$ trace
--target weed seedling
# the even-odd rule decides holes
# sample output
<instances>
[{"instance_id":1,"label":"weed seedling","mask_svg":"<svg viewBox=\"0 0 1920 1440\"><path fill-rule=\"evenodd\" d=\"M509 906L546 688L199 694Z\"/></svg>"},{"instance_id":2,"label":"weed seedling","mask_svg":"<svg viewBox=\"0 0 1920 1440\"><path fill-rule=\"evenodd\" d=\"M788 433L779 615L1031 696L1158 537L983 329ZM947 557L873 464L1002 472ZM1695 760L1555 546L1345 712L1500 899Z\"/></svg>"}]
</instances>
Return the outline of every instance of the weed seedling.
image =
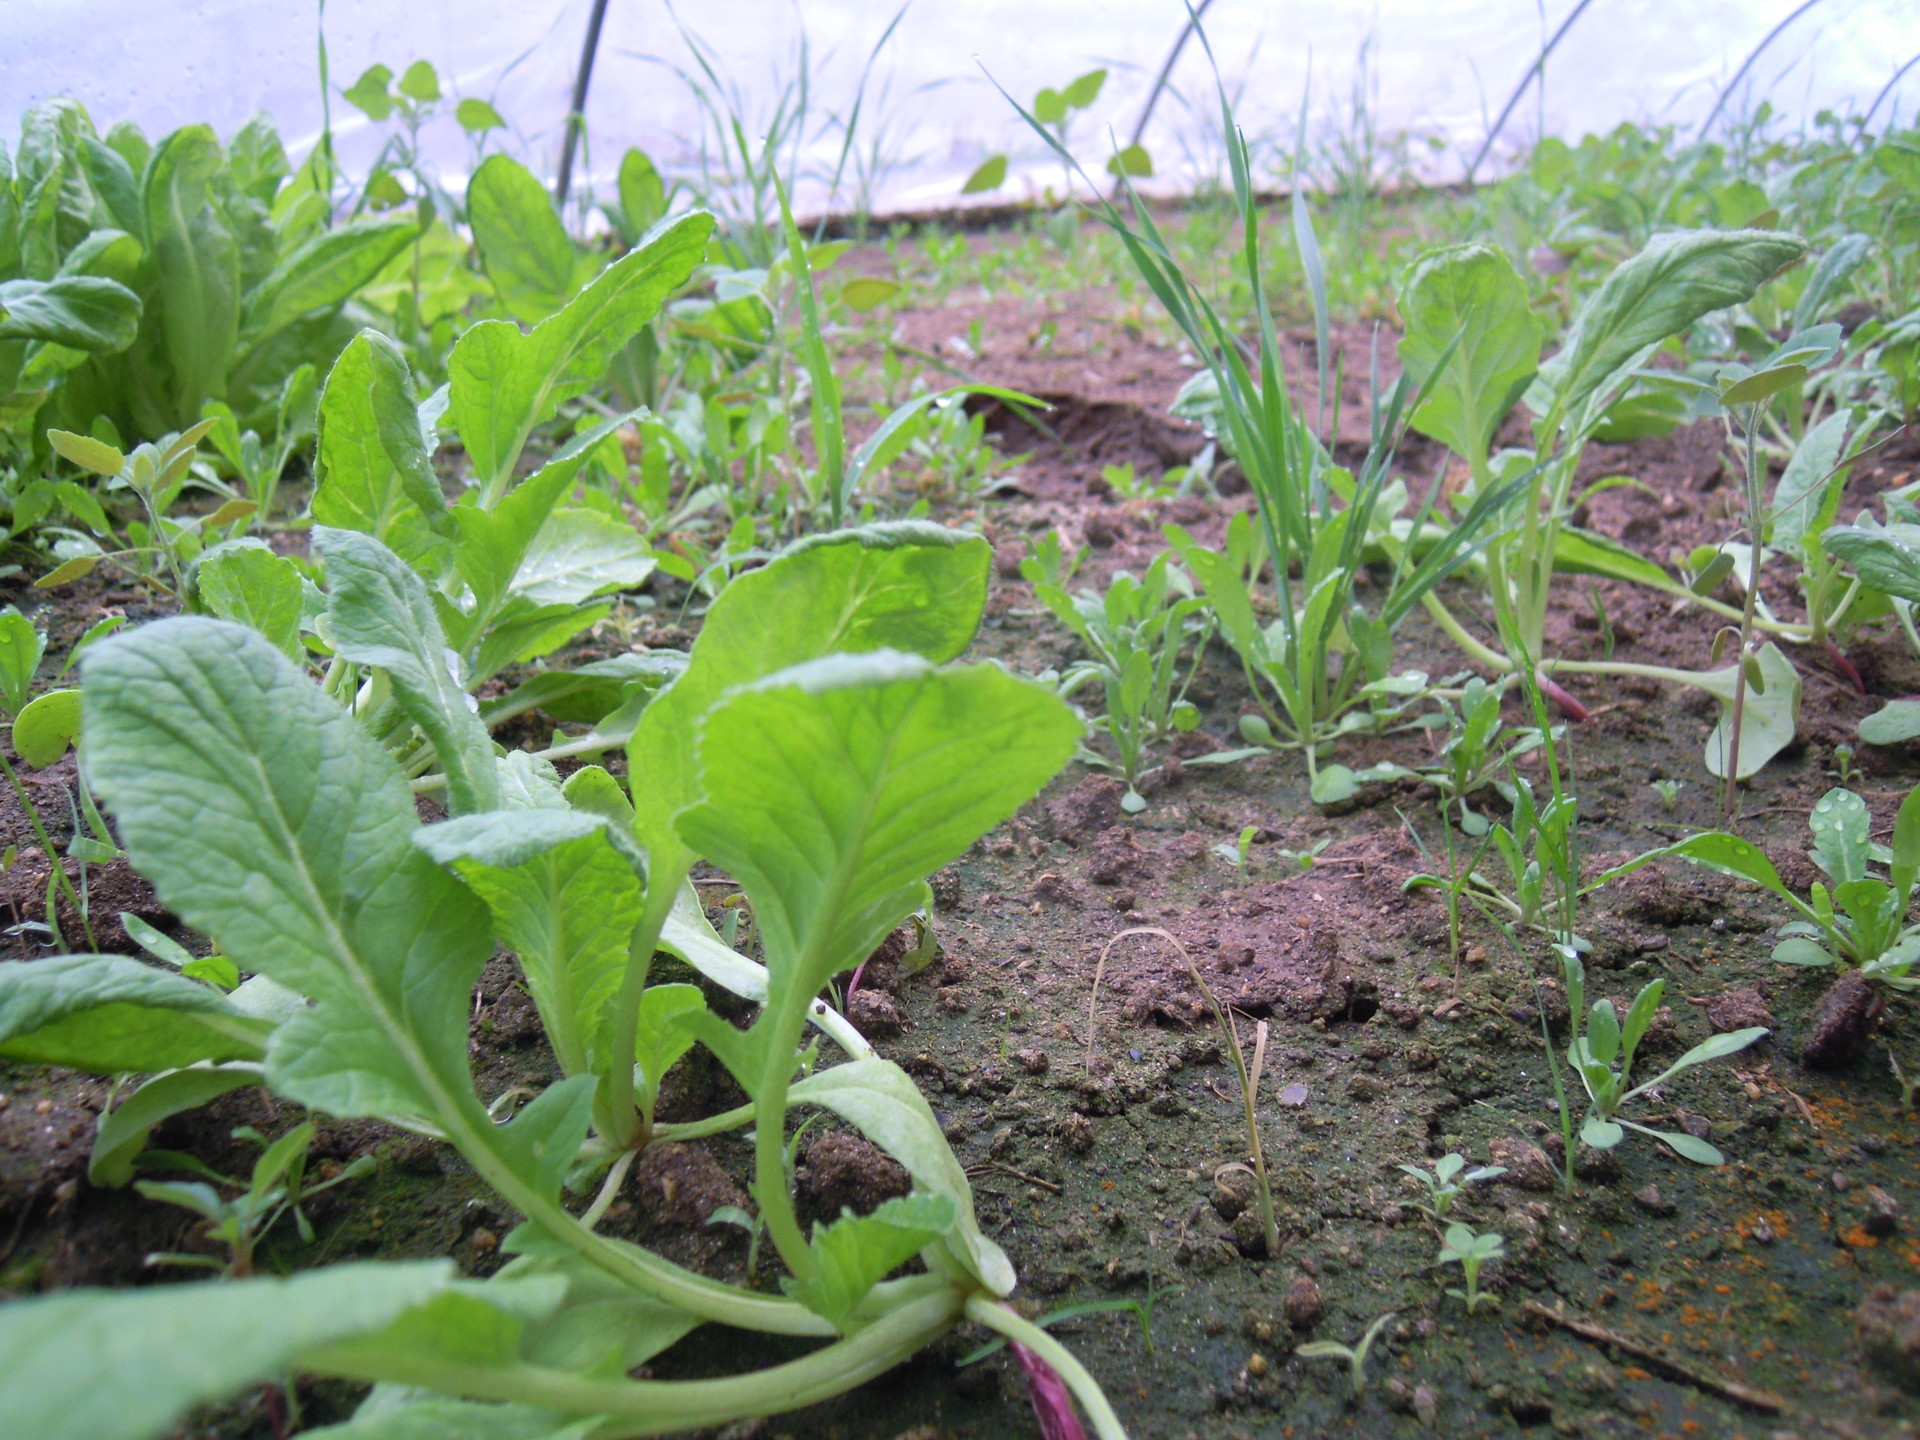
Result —
<instances>
[{"instance_id":1,"label":"weed seedling","mask_svg":"<svg viewBox=\"0 0 1920 1440\"><path fill-rule=\"evenodd\" d=\"M370 1156L359 1157L330 1178L307 1185L306 1168L315 1126L308 1121L266 1146L246 1182L223 1176L181 1156L176 1158L208 1176L208 1180L175 1182L135 1181L135 1188L145 1197L184 1207L203 1217L206 1236L227 1246L228 1258L224 1265L213 1257L187 1253L158 1253L147 1256L148 1265L201 1267L218 1270L228 1279L250 1276L257 1246L278 1221L291 1211L302 1242L311 1245L316 1235L301 1206L313 1196L371 1171L376 1164ZM235 1138L259 1142L264 1138L247 1126L233 1131ZM242 1192L229 1200L216 1184ZM159 1158L167 1152L152 1152L151 1158Z\"/></svg>"},{"instance_id":2,"label":"weed seedling","mask_svg":"<svg viewBox=\"0 0 1920 1440\"><path fill-rule=\"evenodd\" d=\"M1481 1293L1479 1287L1479 1275L1482 1267L1486 1262L1504 1257L1504 1238L1495 1232L1477 1233L1467 1225L1456 1223L1448 1227L1436 1264L1459 1263L1465 1280L1465 1289L1447 1288L1445 1294L1462 1299L1471 1315L1482 1302L1498 1305L1497 1297Z\"/></svg>"},{"instance_id":3,"label":"weed seedling","mask_svg":"<svg viewBox=\"0 0 1920 1440\"><path fill-rule=\"evenodd\" d=\"M1901 1110L1912 1113L1920 1110L1920 1106L1916 1106L1916 1091L1920 1089L1920 1074L1910 1079L1902 1067L1896 1054L1889 1047L1887 1054L1889 1065L1901 1093Z\"/></svg>"},{"instance_id":4,"label":"weed seedling","mask_svg":"<svg viewBox=\"0 0 1920 1440\"><path fill-rule=\"evenodd\" d=\"M1366 1384L1366 1363L1371 1347L1384 1329L1396 1316L1396 1312L1387 1312L1375 1320L1357 1343L1351 1347L1335 1341L1317 1341L1296 1347L1295 1356L1309 1359L1320 1358L1345 1361L1349 1367L1353 1398L1356 1402L1363 1396Z\"/></svg>"},{"instance_id":5,"label":"weed seedling","mask_svg":"<svg viewBox=\"0 0 1920 1440\"><path fill-rule=\"evenodd\" d=\"M1179 1286L1150 1287L1142 1297L1136 1298L1126 1297L1075 1304L1058 1308L1040 1317L1035 1323L1044 1329L1076 1317L1102 1313L1132 1312L1139 1322L1144 1345L1149 1356L1155 1354L1151 1325L1153 1310L1158 1300L1183 1288ZM1010 1342L1004 1337L999 1337L980 1346L961 1357L956 1363L956 1368L964 1368L980 1362L1005 1347Z\"/></svg>"},{"instance_id":6,"label":"weed seedling","mask_svg":"<svg viewBox=\"0 0 1920 1440\"><path fill-rule=\"evenodd\" d=\"M1653 1080L1633 1087L1631 1073L1636 1050L1651 1024L1665 989L1665 980L1653 980L1638 993L1623 1022L1608 999L1597 1001L1583 1019L1585 970L1570 946L1561 945L1572 1033L1566 1056L1588 1092L1590 1105L1579 1138L1595 1150L1613 1149L1629 1128L1657 1138L1682 1157L1699 1164L1718 1166L1725 1162L1719 1149L1685 1132L1661 1131L1617 1118L1621 1106L1653 1090L1683 1070L1736 1053L1770 1033L1763 1027L1751 1027L1714 1036L1689 1050Z\"/></svg>"},{"instance_id":7,"label":"weed seedling","mask_svg":"<svg viewBox=\"0 0 1920 1440\"><path fill-rule=\"evenodd\" d=\"M1213 853L1219 856L1235 869L1243 885L1246 881L1251 844L1259 827L1249 825L1243 829L1235 841L1221 843L1213 847Z\"/></svg>"},{"instance_id":8,"label":"weed seedling","mask_svg":"<svg viewBox=\"0 0 1920 1440\"><path fill-rule=\"evenodd\" d=\"M1425 1188L1426 1202L1413 1201L1413 1207L1422 1211L1437 1225L1444 1220L1454 1199L1470 1185L1489 1181L1507 1173L1505 1166L1484 1166L1466 1170L1466 1158L1457 1153L1448 1153L1435 1162L1431 1171L1422 1166L1401 1164L1398 1168Z\"/></svg>"},{"instance_id":9,"label":"weed seedling","mask_svg":"<svg viewBox=\"0 0 1920 1440\"><path fill-rule=\"evenodd\" d=\"M1267 1257L1279 1254L1279 1234L1272 1191L1257 1122L1257 1093L1269 1030L1265 1020L1257 1022L1254 1056L1250 1067L1236 1027L1213 993L1183 945L1171 933L1159 927L1143 926L1126 928L1114 936L1103 949L1097 969L1089 1009L1088 1060L1092 1061L1100 977L1109 951L1122 939L1141 934L1158 936L1171 945L1180 956L1192 980L1208 1004L1226 1041L1240 1082L1244 1108L1244 1121Z\"/></svg>"},{"instance_id":10,"label":"weed seedling","mask_svg":"<svg viewBox=\"0 0 1920 1440\"><path fill-rule=\"evenodd\" d=\"M1665 810L1670 813L1676 809L1680 793L1687 787L1687 782L1670 779L1661 779L1650 782L1659 797Z\"/></svg>"}]
</instances>

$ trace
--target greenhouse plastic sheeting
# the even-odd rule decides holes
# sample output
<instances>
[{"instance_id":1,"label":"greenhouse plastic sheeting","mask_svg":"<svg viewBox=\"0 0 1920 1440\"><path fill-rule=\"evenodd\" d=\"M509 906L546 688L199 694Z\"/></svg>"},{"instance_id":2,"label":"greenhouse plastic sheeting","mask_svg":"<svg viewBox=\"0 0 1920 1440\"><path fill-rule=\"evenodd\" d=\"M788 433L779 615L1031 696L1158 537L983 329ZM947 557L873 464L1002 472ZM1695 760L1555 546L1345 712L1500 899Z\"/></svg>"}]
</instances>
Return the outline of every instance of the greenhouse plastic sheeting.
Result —
<instances>
[{"instance_id":1,"label":"greenhouse plastic sheeting","mask_svg":"<svg viewBox=\"0 0 1920 1440\"><path fill-rule=\"evenodd\" d=\"M916 0L872 65L854 151L832 204L915 210L953 204L963 180L989 153L1012 151L1008 199L1060 182L1060 173L992 84L1024 101L1097 65L1111 73L1094 106L1075 117L1070 140L1092 169L1127 138L1187 12L1177 0ZM1324 0L1221 4L1207 11L1206 33L1245 127L1275 165L1291 148L1303 94L1310 96L1309 141L1322 154L1358 139L1382 178L1458 176L1572 0ZM323 125L317 62L320 13L312 0L4 0L0 5L0 109L10 128L25 107L58 93L79 97L101 127L129 118L153 132L204 119L226 134L259 109L274 115L292 147L310 145ZM821 207L862 71L895 10L866 0L691 0L672 10L660 0L610 0L589 102L586 174L604 178L629 144L648 150L669 174L702 169L703 111L689 76L714 95L684 36L698 37L751 135L762 131L808 59L802 206ZM512 127L505 147L548 172L556 161L591 0L332 0L324 12L338 147L349 162L371 160L383 135L337 95L368 65L432 61L452 94L490 99ZM1793 0L1591 0L1501 134L1496 159L1542 131L1574 137L1627 119L1697 125L1756 45L1800 6ZM1736 120L1763 100L1796 121L1827 107L1864 109L1920 46L1920 5L1910 0L1818 0L1768 47L1725 106ZM1205 52L1187 45L1144 138L1162 184L1192 184L1217 172L1216 109ZM467 169L473 149L446 107L422 132L423 149L450 179ZM1910 116L1920 87L1919 65L1882 105Z\"/></svg>"}]
</instances>

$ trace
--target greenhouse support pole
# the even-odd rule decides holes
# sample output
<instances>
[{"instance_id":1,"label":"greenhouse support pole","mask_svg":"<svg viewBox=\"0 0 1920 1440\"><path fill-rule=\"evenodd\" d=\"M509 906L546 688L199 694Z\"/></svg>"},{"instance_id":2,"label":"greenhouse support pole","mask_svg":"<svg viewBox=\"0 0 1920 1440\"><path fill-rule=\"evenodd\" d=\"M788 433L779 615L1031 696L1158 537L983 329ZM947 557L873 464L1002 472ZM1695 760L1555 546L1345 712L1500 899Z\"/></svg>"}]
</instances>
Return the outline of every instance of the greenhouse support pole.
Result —
<instances>
[{"instance_id":1,"label":"greenhouse support pole","mask_svg":"<svg viewBox=\"0 0 1920 1440\"><path fill-rule=\"evenodd\" d=\"M607 7L609 0L594 0L572 91L555 191L556 208L564 208L570 188L574 154L585 123L584 108Z\"/></svg>"},{"instance_id":2,"label":"greenhouse support pole","mask_svg":"<svg viewBox=\"0 0 1920 1440\"><path fill-rule=\"evenodd\" d=\"M1472 186L1476 172L1488 155L1501 132L1530 85L1537 83L1544 87L1544 67L1551 54L1572 26L1591 4L1591 0L1579 0L1546 43L1509 98L1466 171L1465 184Z\"/></svg>"}]
</instances>

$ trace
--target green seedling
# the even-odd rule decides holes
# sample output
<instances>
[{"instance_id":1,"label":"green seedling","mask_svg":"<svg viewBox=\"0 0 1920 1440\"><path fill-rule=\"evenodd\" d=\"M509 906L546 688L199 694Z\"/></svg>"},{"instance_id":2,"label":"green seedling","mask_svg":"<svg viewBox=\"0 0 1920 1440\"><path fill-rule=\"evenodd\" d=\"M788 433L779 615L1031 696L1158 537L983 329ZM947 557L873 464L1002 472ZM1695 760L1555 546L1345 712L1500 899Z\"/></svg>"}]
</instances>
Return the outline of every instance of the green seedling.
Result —
<instances>
[{"instance_id":1,"label":"green seedling","mask_svg":"<svg viewBox=\"0 0 1920 1440\"><path fill-rule=\"evenodd\" d=\"M151 1266L198 1267L219 1270L226 1279L251 1276L258 1246L281 1219L291 1213L302 1243L312 1245L316 1235L302 1205L314 1196L376 1169L372 1156L360 1156L328 1178L307 1184L308 1153L315 1131L309 1120L271 1143L247 1126L235 1131L233 1136L265 1147L246 1181L225 1177L185 1157L156 1151L147 1153L148 1164L171 1159L205 1175L208 1179L192 1181L136 1181L134 1188L147 1198L181 1206L203 1217L205 1236L227 1247L227 1261L191 1253L157 1253L146 1257ZM222 1194L222 1188L239 1192L231 1197Z\"/></svg>"},{"instance_id":2,"label":"green seedling","mask_svg":"<svg viewBox=\"0 0 1920 1440\"><path fill-rule=\"evenodd\" d=\"M1387 1312L1373 1321L1357 1344L1351 1347L1336 1341L1317 1341L1296 1347L1295 1356L1311 1359L1318 1358L1344 1361L1349 1369L1352 1400L1357 1402L1363 1397L1367 1381L1366 1364L1370 1350L1387 1325L1396 1318L1396 1312Z\"/></svg>"},{"instance_id":3,"label":"green seedling","mask_svg":"<svg viewBox=\"0 0 1920 1440\"><path fill-rule=\"evenodd\" d=\"M1251 845L1259 827L1249 825L1242 830L1234 842L1223 842L1212 847L1213 852L1234 867L1243 884L1249 875L1249 858Z\"/></svg>"},{"instance_id":4,"label":"green seedling","mask_svg":"<svg viewBox=\"0 0 1920 1440\"><path fill-rule=\"evenodd\" d=\"M1660 1140L1681 1157L1702 1165L1717 1166L1726 1163L1721 1152L1709 1143L1684 1132L1660 1131L1619 1117L1620 1108L1649 1093L1683 1071L1744 1050L1769 1033L1765 1027L1751 1027L1714 1036L1691 1049L1653 1079L1634 1086L1631 1075L1637 1049L1651 1024L1665 990L1665 980L1653 980L1638 993L1623 1021L1609 1000L1602 999L1585 1011L1585 970L1571 946L1559 945L1566 984L1572 1034L1566 1057L1586 1090L1590 1102L1578 1135L1582 1142L1599 1151L1616 1147L1629 1129Z\"/></svg>"},{"instance_id":5,"label":"green seedling","mask_svg":"<svg viewBox=\"0 0 1920 1440\"><path fill-rule=\"evenodd\" d=\"M1504 1166L1479 1166L1468 1170L1466 1158L1457 1153L1449 1153L1434 1162L1432 1169L1403 1163L1398 1168L1421 1186L1427 1197L1424 1203L1414 1202L1413 1208L1421 1210L1436 1224L1443 1222L1454 1200L1472 1185L1486 1183L1508 1172Z\"/></svg>"},{"instance_id":6,"label":"green seedling","mask_svg":"<svg viewBox=\"0 0 1920 1440\"><path fill-rule=\"evenodd\" d=\"M1834 746L1833 757L1835 768L1834 773L1843 788L1855 784L1859 776L1859 770L1855 763L1855 751L1851 745L1842 744Z\"/></svg>"},{"instance_id":7,"label":"green seedling","mask_svg":"<svg viewBox=\"0 0 1920 1440\"><path fill-rule=\"evenodd\" d=\"M1447 1288L1445 1294L1462 1299L1470 1315L1476 1312L1481 1303L1499 1304L1496 1297L1482 1293L1479 1287L1480 1271L1487 1262L1505 1257L1503 1237L1494 1232L1477 1233L1469 1226L1457 1223L1448 1226L1436 1264L1458 1263L1461 1267L1466 1289Z\"/></svg>"},{"instance_id":8,"label":"green seedling","mask_svg":"<svg viewBox=\"0 0 1920 1440\"><path fill-rule=\"evenodd\" d=\"M1871 819L1864 801L1851 791L1835 787L1816 802L1807 820L1815 842L1809 855L1828 880L1813 882L1805 901L1790 892L1767 856L1752 844L1724 832L1706 832L1640 856L1602 878L1611 879L1656 859L1674 856L1709 870L1753 881L1787 903L1797 918L1782 926L1771 957L1778 962L1812 968L1855 969L1872 982L1905 992L1920 990L1920 925L1908 921L1908 905L1920 867L1920 786L1905 798L1895 818L1891 848L1871 840ZM1886 866L1884 878L1874 870Z\"/></svg>"},{"instance_id":9,"label":"green seedling","mask_svg":"<svg viewBox=\"0 0 1920 1440\"><path fill-rule=\"evenodd\" d=\"M746 1273L751 1276L757 1273L761 1243L765 1233L765 1227L762 1218L736 1206L725 1205L716 1207L706 1222L709 1226L730 1225L744 1232L748 1238L748 1253L745 1266Z\"/></svg>"},{"instance_id":10,"label":"green seedling","mask_svg":"<svg viewBox=\"0 0 1920 1440\"><path fill-rule=\"evenodd\" d=\"M1278 861L1292 866L1300 874L1310 873L1315 867L1318 856L1326 850L1332 842L1330 837L1319 841L1310 847L1302 850L1277 849L1275 854Z\"/></svg>"},{"instance_id":11,"label":"green seedling","mask_svg":"<svg viewBox=\"0 0 1920 1440\"><path fill-rule=\"evenodd\" d=\"M1649 783L1660 799L1664 809L1670 813L1676 809L1680 794L1687 786L1688 782L1669 779L1659 779Z\"/></svg>"},{"instance_id":12,"label":"green seedling","mask_svg":"<svg viewBox=\"0 0 1920 1440\"><path fill-rule=\"evenodd\" d=\"M1901 1098L1900 1106L1902 1110L1912 1113L1919 1109L1916 1105L1916 1091L1920 1091L1920 1073L1910 1080L1894 1052L1889 1047L1887 1054L1890 1069L1900 1090Z\"/></svg>"},{"instance_id":13,"label":"green seedling","mask_svg":"<svg viewBox=\"0 0 1920 1440\"><path fill-rule=\"evenodd\" d=\"M1020 561L1020 575L1034 585L1046 584L1062 590L1084 562L1090 551L1086 545L1079 546L1070 556L1066 552L1057 530L1047 530L1031 541L1029 554Z\"/></svg>"}]
</instances>

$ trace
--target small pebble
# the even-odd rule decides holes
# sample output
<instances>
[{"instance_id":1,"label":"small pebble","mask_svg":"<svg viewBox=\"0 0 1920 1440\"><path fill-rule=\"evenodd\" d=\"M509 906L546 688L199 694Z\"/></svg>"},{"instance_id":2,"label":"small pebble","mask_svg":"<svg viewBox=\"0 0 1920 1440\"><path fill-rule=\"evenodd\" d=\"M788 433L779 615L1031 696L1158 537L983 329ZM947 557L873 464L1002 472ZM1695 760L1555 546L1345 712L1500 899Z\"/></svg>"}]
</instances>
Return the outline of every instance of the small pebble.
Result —
<instances>
[{"instance_id":1,"label":"small pebble","mask_svg":"<svg viewBox=\"0 0 1920 1440\"><path fill-rule=\"evenodd\" d=\"M1256 1352L1251 1354L1246 1366L1247 1373L1255 1378L1266 1375L1270 1363L1263 1354Z\"/></svg>"},{"instance_id":2,"label":"small pebble","mask_svg":"<svg viewBox=\"0 0 1920 1440\"><path fill-rule=\"evenodd\" d=\"M1413 1402L1415 1413L1422 1425L1431 1428L1434 1424L1437 1417L1438 1403L1436 1393L1429 1386L1422 1385L1414 1387Z\"/></svg>"}]
</instances>

